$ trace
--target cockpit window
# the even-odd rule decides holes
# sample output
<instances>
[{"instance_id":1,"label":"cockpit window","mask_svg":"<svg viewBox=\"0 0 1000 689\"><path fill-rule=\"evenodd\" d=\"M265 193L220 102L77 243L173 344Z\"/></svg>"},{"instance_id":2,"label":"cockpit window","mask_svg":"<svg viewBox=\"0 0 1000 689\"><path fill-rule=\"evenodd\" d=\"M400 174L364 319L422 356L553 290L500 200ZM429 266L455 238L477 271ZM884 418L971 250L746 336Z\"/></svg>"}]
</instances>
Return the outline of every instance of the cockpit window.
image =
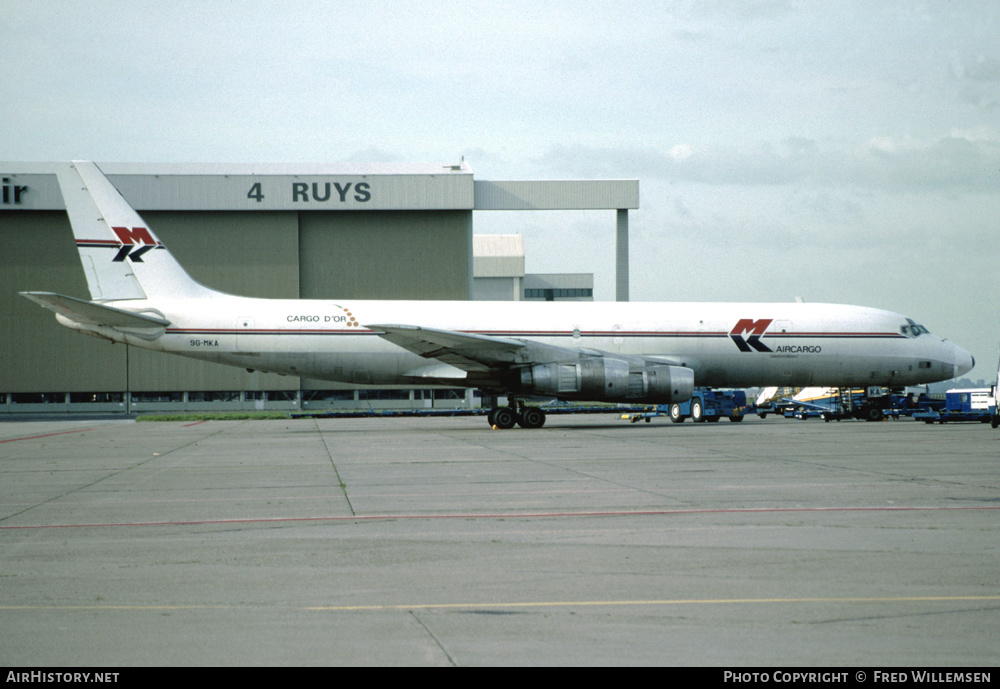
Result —
<instances>
[{"instance_id":1,"label":"cockpit window","mask_svg":"<svg viewBox=\"0 0 1000 689\"><path fill-rule=\"evenodd\" d=\"M912 319L907 318L907 324L901 326L900 330L902 334L908 337L917 337L923 334L929 334L929 330L924 326L916 323Z\"/></svg>"}]
</instances>

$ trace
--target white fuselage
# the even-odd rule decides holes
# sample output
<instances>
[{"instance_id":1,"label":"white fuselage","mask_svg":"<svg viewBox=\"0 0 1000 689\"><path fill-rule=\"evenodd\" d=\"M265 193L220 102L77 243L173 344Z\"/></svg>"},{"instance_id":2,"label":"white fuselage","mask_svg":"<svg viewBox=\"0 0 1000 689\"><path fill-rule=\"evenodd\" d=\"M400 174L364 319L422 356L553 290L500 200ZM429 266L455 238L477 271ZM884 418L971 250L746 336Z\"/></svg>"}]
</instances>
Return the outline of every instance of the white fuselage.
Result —
<instances>
[{"instance_id":1,"label":"white fuselage","mask_svg":"<svg viewBox=\"0 0 1000 689\"><path fill-rule=\"evenodd\" d=\"M320 300L256 299L225 294L195 282L93 162L76 161L58 177L92 301L45 292L23 292L25 297L55 312L61 323L75 329L133 345L254 370L368 386L428 386L475 387L508 395L510 408L495 408L490 415L491 426L540 428L545 414L524 408L516 396L543 395L571 399L678 403L691 398L695 387L798 386L903 386L949 379L973 368L972 356L901 315L871 308L818 304L658 303L567 303Z\"/></svg>"},{"instance_id":2,"label":"white fuselage","mask_svg":"<svg viewBox=\"0 0 1000 689\"><path fill-rule=\"evenodd\" d=\"M257 299L219 294L202 299L121 300L107 304L126 310L158 314L172 323L162 333L124 334L117 328L84 328L63 319L64 324L143 347L251 369L363 385L415 385L429 360L381 339L371 324L412 324L430 328L529 341L611 355L634 356L693 369L697 386L740 387L763 385L877 385L897 387L949 379L972 368L969 353L925 331L913 336L906 327L913 322L893 312L857 306L789 303L569 303L318 300ZM464 386L460 371L453 376L426 382Z\"/></svg>"}]
</instances>

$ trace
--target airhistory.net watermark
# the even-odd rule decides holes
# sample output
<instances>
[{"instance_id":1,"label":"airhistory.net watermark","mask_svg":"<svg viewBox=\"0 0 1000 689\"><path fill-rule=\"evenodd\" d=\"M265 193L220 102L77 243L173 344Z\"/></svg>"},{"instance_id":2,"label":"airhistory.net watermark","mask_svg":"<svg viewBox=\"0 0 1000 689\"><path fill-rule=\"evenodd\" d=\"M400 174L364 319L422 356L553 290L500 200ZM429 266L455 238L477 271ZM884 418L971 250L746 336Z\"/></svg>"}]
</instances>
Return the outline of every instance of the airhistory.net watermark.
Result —
<instances>
[{"instance_id":1,"label":"airhistory.net watermark","mask_svg":"<svg viewBox=\"0 0 1000 689\"><path fill-rule=\"evenodd\" d=\"M6 673L5 682L10 683L64 683L73 684L96 683L117 683L120 672L64 672L42 671L17 671L11 670Z\"/></svg>"}]
</instances>

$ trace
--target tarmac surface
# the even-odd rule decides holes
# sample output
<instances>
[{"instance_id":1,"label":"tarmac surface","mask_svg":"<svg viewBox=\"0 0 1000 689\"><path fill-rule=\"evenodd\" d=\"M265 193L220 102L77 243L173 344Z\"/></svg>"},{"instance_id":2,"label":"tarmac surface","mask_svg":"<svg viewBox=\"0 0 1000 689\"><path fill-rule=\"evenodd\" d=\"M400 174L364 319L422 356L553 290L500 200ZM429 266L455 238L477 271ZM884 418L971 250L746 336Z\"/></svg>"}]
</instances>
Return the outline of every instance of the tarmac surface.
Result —
<instances>
[{"instance_id":1,"label":"tarmac surface","mask_svg":"<svg viewBox=\"0 0 1000 689\"><path fill-rule=\"evenodd\" d=\"M0 664L7 666L286 665L609 665L794 666L996 666L1000 656L1000 433L983 424L864 423L749 419L741 424L628 423L609 416L551 417L543 430L492 431L482 418L397 418L149 423L72 421L0 423Z\"/></svg>"}]
</instances>

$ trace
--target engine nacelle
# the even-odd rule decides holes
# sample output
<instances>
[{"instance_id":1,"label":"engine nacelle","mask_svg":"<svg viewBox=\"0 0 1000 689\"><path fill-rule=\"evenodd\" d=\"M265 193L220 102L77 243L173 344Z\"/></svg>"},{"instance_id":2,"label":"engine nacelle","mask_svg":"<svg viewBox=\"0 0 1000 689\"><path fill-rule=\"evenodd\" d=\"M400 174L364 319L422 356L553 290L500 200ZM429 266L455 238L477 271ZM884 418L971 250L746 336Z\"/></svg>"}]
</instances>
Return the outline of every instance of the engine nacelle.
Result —
<instances>
[{"instance_id":1,"label":"engine nacelle","mask_svg":"<svg viewBox=\"0 0 1000 689\"><path fill-rule=\"evenodd\" d=\"M532 394L548 395L593 400L620 398L627 396L629 380L629 366L626 361L604 357L583 357L576 361L533 365L521 369L520 383L523 390Z\"/></svg>"},{"instance_id":2,"label":"engine nacelle","mask_svg":"<svg viewBox=\"0 0 1000 689\"><path fill-rule=\"evenodd\" d=\"M570 399L609 400L626 400L639 402L662 403L680 402L691 398L694 387L694 372L686 367L663 365L630 366L627 361L610 357L591 356L581 358L576 361L537 364L520 369L520 392L525 394L546 395Z\"/></svg>"},{"instance_id":3,"label":"engine nacelle","mask_svg":"<svg viewBox=\"0 0 1000 689\"><path fill-rule=\"evenodd\" d=\"M630 394L629 398L641 402L662 404L687 401L693 396L694 388L694 370L685 367L666 365L651 365L630 374L634 380L631 386L634 395Z\"/></svg>"}]
</instances>

